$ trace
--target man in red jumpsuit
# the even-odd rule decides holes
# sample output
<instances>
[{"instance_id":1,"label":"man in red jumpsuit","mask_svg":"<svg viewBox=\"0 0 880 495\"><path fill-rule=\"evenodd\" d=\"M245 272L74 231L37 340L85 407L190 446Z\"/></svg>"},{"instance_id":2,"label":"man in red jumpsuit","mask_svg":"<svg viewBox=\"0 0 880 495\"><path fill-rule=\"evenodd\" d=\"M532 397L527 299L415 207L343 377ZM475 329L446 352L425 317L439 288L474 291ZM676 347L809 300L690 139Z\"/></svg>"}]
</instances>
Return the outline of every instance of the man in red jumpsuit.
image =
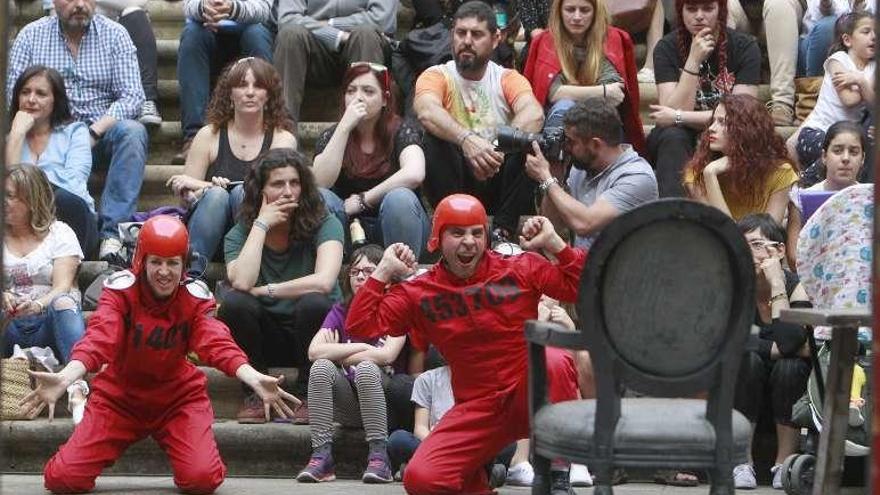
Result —
<instances>
[{"instance_id":1,"label":"man in red jumpsuit","mask_svg":"<svg viewBox=\"0 0 880 495\"><path fill-rule=\"evenodd\" d=\"M109 277L83 339L73 348L69 364L58 373L32 373L39 386L21 402L25 411L49 405L49 418L53 419L55 402L74 381L107 365L92 381L92 393L83 418L70 438L46 464L44 472L45 487L55 493L77 493L93 490L96 477L119 457L130 444L151 435L170 458L176 484L184 493L211 494L224 480L226 469L219 455L212 430L214 415L206 390L207 377L185 358L188 352L196 352L202 361L251 386L263 399L267 416L271 407L281 416L293 417L286 400L298 405L299 400L279 388L280 378L263 375L247 364L247 357L234 342L227 327L213 316L216 304L204 283L183 279L189 246L187 229L178 219L159 215L146 221L140 232L131 271L119 272Z\"/></svg>"},{"instance_id":2,"label":"man in red jumpsuit","mask_svg":"<svg viewBox=\"0 0 880 495\"><path fill-rule=\"evenodd\" d=\"M520 241L524 249L549 251L557 260L554 264L535 252L508 257L487 250L488 222L484 208L476 198L460 193L443 198L435 210L432 233L427 249L442 249L442 260L427 272L404 282L396 283L413 273L417 262L410 248L400 243L389 246L373 275L358 292L349 309L346 325L352 334L371 338L382 334L403 335L411 330L415 342L428 341L436 346L451 368L455 404L421 445L405 470L404 484L407 492L414 495L455 493L480 494L491 493L482 466L508 444L529 435L527 376L527 347L524 337L524 321L537 318L538 300L543 293L562 301L575 301L586 252L568 247L545 217L533 217L525 223ZM577 399L577 373L569 353L558 349L548 353L548 369L551 400L557 401ZM568 471L553 470L553 493L569 493Z\"/></svg>"}]
</instances>

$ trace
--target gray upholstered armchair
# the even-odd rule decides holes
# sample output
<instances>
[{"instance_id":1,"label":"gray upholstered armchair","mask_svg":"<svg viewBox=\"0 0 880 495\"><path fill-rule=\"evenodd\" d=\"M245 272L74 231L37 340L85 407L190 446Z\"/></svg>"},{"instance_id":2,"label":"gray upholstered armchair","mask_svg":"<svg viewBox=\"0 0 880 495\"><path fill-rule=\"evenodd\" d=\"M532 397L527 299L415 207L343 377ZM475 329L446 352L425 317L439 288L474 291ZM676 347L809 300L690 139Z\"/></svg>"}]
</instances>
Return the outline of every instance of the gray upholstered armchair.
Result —
<instances>
[{"instance_id":1,"label":"gray upholstered armchair","mask_svg":"<svg viewBox=\"0 0 880 495\"><path fill-rule=\"evenodd\" d=\"M549 468L551 459L562 458L588 465L595 476L596 494L611 494L612 471L616 467L643 467L709 469L712 494L734 494L732 468L747 461L751 425L744 416L732 409L737 375L754 313L754 268L749 249L732 220L716 209L690 201L674 199L646 204L618 218L605 229L590 251L581 281L578 309L581 330L574 333L554 324L531 321L526 324L530 364L531 445L536 476L532 493L549 494ZM547 402L544 351L546 345L590 351L598 398L551 404ZM621 398L625 387L655 398ZM707 399L683 398L696 396L708 391Z\"/></svg>"}]
</instances>

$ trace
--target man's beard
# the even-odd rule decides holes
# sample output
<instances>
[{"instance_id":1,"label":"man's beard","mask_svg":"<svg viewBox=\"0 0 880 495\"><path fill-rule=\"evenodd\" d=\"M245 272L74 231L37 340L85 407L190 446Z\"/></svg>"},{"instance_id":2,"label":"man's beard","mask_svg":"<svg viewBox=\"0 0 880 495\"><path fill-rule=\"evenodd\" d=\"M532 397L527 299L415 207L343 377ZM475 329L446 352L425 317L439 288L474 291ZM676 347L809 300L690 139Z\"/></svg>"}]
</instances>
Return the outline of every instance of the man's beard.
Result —
<instances>
[{"instance_id":1,"label":"man's beard","mask_svg":"<svg viewBox=\"0 0 880 495\"><path fill-rule=\"evenodd\" d=\"M583 171L587 171L591 170L596 157L594 154L588 152L584 156L578 157L572 156L571 164L573 168Z\"/></svg>"},{"instance_id":2,"label":"man's beard","mask_svg":"<svg viewBox=\"0 0 880 495\"><path fill-rule=\"evenodd\" d=\"M74 32L83 31L89 27L91 20L91 16L86 16L84 20L69 18L71 19L62 19L62 24L65 31L70 31Z\"/></svg>"},{"instance_id":3,"label":"man's beard","mask_svg":"<svg viewBox=\"0 0 880 495\"><path fill-rule=\"evenodd\" d=\"M469 59L463 59L460 55L464 52L459 52L455 57L456 68L460 72L467 72L484 67L487 63L488 57L479 57L474 51L467 51L473 56Z\"/></svg>"}]
</instances>

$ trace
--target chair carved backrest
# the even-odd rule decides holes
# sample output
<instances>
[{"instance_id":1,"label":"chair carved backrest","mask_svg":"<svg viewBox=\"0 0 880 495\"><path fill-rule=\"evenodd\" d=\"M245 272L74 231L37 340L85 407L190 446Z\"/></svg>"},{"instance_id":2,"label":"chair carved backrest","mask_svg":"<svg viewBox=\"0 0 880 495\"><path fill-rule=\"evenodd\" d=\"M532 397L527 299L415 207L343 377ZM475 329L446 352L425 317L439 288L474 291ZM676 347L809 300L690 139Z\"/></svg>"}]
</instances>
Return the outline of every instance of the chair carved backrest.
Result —
<instances>
[{"instance_id":1,"label":"chair carved backrest","mask_svg":"<svg viewBox=\"0 0 880 495\"><path fill-rule=\"evenodd\" d=\"M730 435L731 410L737 373L746 339L754 316L754 266L748 246L732 220L717 209L688 200L670 199L646 204L623 215L606 227L591 249L581 280L578 309L583 334L593 362L597 393L596 449L609 449L620 411L620 395L624 387L655 397L691 397L708 389L707 418L715 425L716 435Z\"/></svg>"}]
</instances>

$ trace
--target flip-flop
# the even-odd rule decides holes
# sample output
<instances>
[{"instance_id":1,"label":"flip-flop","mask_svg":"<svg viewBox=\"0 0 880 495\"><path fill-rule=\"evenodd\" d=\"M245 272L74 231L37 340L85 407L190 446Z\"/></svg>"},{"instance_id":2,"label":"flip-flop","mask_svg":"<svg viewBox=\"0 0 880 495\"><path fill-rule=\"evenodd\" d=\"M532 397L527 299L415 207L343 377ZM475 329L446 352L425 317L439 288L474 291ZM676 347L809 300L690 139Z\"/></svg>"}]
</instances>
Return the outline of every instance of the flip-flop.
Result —
<instances>
[{"instance_id":1,"label":"flip-flop","mask_svg":"<svg viewBox=\"0 0 880 495\"><path fill-rule=\"evenodd\" d=\"M660 470L655 473L654 480L655 483L671 486L682 487L695 487L699 485L699 479L696 473L682 470L681 471L673 470ZM684 476L692 476L693 479L682 477Z\"/></svg>"}]
</instances>

